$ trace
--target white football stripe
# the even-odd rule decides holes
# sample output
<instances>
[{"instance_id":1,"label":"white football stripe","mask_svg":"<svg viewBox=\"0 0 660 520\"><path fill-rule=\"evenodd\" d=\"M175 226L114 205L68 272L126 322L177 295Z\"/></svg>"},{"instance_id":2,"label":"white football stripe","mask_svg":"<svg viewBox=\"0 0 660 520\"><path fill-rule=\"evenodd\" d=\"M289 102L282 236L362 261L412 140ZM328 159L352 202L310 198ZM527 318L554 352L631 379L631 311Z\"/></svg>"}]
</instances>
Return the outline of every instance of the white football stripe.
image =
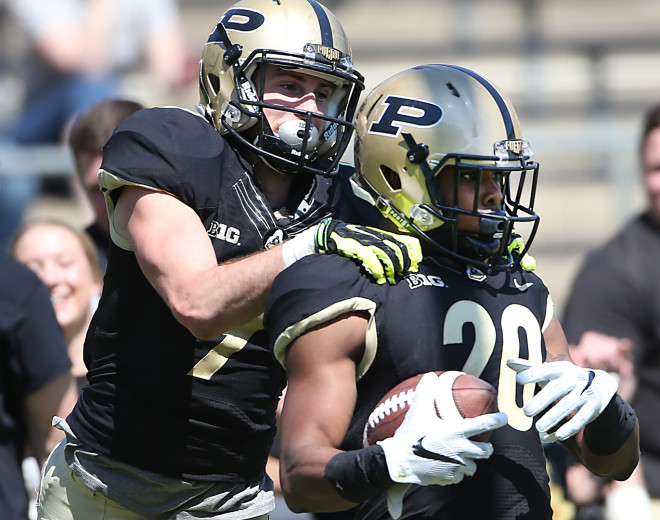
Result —
<instances>
[{"instance_id":1,"label":"white football stripe","mask_svg":"<svg viewBox=\"0 0 660 520\"><path fill-rule=\"evenodd\" d=\"M462 416L457 408L453 398L453 387L454 381L463 373L458 371L446 371L438 377L437 381L435 403L440 417L445 420L457 420L462 419Z\"/></svg>"},{"instance_id":2,"label":"white football stripe","mask_svg":"<svg viewBox=\"0 0 660 520\"><path fill-rule=\"evenodd\" d=\"M399 410L410 406L414 393L413 389L408 390L400 393L393 396L382 403L370 414L368 422L371 427L374 427L387 416Z\"/></svg>"}]
</instances>

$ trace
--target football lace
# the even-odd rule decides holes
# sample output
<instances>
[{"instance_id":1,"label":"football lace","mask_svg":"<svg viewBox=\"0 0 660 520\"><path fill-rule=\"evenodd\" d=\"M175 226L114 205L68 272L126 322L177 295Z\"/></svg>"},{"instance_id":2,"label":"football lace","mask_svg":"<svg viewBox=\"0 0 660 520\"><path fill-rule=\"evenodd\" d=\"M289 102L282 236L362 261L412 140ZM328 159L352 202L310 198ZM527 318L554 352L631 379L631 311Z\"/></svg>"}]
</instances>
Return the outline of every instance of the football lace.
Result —
<instances>
[{"instance_id":1,"label":"football lace","mask_svg":"<svg viewBox=\"0 0 660 520\"><path fill-rule=\"evenodd\" d=\"M399 410L411 405L415 390L413 388L390 397L376 407L370 415L368 419L368 423L371 428L373 428L386 417Z\"/></svg>"}]
</instances>

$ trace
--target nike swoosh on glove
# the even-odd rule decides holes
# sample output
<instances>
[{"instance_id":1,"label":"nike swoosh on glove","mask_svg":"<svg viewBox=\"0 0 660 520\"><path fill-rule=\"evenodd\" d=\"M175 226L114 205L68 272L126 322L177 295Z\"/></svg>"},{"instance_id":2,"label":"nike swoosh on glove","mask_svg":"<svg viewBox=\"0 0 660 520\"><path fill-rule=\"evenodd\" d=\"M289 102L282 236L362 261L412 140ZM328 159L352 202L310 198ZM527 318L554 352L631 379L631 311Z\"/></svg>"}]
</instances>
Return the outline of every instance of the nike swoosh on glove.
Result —
<instances>
[{"instance_id":1,"label":"nike swoosh on glove","mask_svg":"<svg viewBox=\"0 0 660 520\"><path fill-rule=\"evenodd\" d=\"M538 420L536 426L543 442L563 441L574 435L601 414L618 390L618 382L606 371L579 367L570 361L545 362L541 364L534 364L527 360L517 358L507 360L507 365L517 372L517 383L522 384L538 383L541 389L523 409L525 414L532 417L546 411ZM574 411L574 416L552 433L549 432Z\"/></svg>"},{"instance_id":2,"label":"nike swoosh on glove","mask_svg":"<svg viewBox=\"0 0 660 520\"><path fill-rule=\"evenodd\" d=\"M432 485L449 485L461 482L465 476L472 476L476 470L475 459L487 459L494 453L491 443L474 441L469 438L507 425L508 419L505 413L496 413L458 420L443 420L437 416L435 404L438 376L432 372L424 375L417 385L411 406L402 423L393 436L378 443L384 451L389 474L394 482L405 484ZM401 501L406 488L395 484L388 492L388 507L393 518L398 518L401 512Z\"/></svg>"}]
</instances>

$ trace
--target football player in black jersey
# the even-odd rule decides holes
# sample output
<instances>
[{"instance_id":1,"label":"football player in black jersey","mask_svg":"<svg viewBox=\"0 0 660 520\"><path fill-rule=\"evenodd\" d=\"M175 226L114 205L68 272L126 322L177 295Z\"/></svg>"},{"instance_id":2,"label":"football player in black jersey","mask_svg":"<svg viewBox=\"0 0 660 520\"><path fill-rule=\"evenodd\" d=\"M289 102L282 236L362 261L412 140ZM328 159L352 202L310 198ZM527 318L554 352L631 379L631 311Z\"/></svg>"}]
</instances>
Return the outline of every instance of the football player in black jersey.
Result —
<instances>
[{"instance_id":1,"label":"football player in black jersey","mask_svg":"<svg viewBox=\"0 0 660 520\"><path fill-rule=\"evenodd\" d=\"M264 317L275 356L287 371L288 388L282 414L281 481L286 500L294 511L342 510L359 504L357 518L382 519L393 517L424 519L552 519L549 488L542 443L558 441L595 473L614 479L627 479L639 460L638 427L634 411L616 394L617 382L606 372L580 368L570 361L566 341L546 286L534 272L535 263L527 253L540 219L533 209L538 170L528 143L522 137L515 110L492 83L473 71L451 65L428 65L408 69L383 82L368 95L357 114L355 191L378 207L396 229L421 237L426 252L418 273L408 275L398 285L375 285L346 258L314 255L301 260L276 278ZM452 398L446 393L436 393L437 370L464 371L486 380L497 389L499 412L469 419L441 420L435 412L435 399ZM424 373L405 419L393 436L365 448L363 434L368 417L381 397L402 380ZM470 436L491 431L490 442L471 441Z\"/></svg>"},{"instance_id":2,"label":"football player in black jersey","mask_svg":"<svg viewBox=\"0 0 660 520\"><path fill-rule=\"evenodd\" d=\"M200 63L200 114L172 107L140 110L121 123L106 144L98 182L106 199L112 238L102 296L87 335L84 354L89 379L71 415L55 422L68 436L51 454L40 491L39 519L85 518L266 518L273 505L272 483L264 469L275 432L275 410L285 382L284 373L269 351L260 317L274 276L297 259L317 251L336 251L361 261L381 282L392 281L422 258L418 243L386 235L370 228L346 226L342 221L370 223L352 195L338 164L353 130L352 118L363 83L361 75L353 69L349 43L335 15L313 0L243 0L226 11L208 39Z\"/></svg>"}]
</instances>

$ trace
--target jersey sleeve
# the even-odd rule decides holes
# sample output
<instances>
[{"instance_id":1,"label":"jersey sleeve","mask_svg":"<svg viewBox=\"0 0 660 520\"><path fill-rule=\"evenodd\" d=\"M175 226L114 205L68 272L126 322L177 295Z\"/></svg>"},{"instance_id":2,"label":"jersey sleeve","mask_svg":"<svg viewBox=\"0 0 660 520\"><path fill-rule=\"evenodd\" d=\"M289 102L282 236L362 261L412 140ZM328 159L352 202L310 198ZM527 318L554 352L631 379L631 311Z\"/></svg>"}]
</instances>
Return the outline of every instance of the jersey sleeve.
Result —
<instances>
[{"instance_id":1,"label":"jersey sleeve","mask_svg":"<svg viewBox=\"0 0 660 520\"><path fill-rule=\"evenodd\" d=\"M127 118L120 124L104 147L103 160L99 174L99 185L105 197L111 228L111 237L122 249L131 250L130 244L115 232L112 226L115 205L121 189L126 186L135 186L171 194L198 212L206 208L217 206L222 175L233 175L229 162L233 156L233 152L213 126L200 116L192 112L176 108L153 108L139 111Z\"/></svg>"},{"instance_id":2,"label":"jersey sleeve","mask_svg":"<svg viewBox=\"0 0 660 520\"><path fill-rule=\"evenodd\" d=\"M287 349L293 341L310 329L344 314L359 311L365 311L374 316L377 303L369 295L368 287L369 281L366 277L360 275L360 270L356 264L349 259L335 255L311 255L298 261L281 273L274 282L264 316L264 325L269 335L270 346L279 363L286 369L285 358Z\"/></svg>"},{"instance_id":3,"label":"jersey sleeve","mask_svg":"<svg viewBox=\"0 0 660 520\"><path fill-rule=\"evenodd\" d=\"M185 201L191 202L208 187L209 181L218 176L219 158L225 151L226 145L224 140L204 118L186 110L175 108L154 108L138 111L122 122L104 147L102 164L99 179L103 186L108 184L106 179L109 175L117 177L112 186L106 186L106 190L124 185L136 185L170 193Z\"/></svg>"}]
</instances>

